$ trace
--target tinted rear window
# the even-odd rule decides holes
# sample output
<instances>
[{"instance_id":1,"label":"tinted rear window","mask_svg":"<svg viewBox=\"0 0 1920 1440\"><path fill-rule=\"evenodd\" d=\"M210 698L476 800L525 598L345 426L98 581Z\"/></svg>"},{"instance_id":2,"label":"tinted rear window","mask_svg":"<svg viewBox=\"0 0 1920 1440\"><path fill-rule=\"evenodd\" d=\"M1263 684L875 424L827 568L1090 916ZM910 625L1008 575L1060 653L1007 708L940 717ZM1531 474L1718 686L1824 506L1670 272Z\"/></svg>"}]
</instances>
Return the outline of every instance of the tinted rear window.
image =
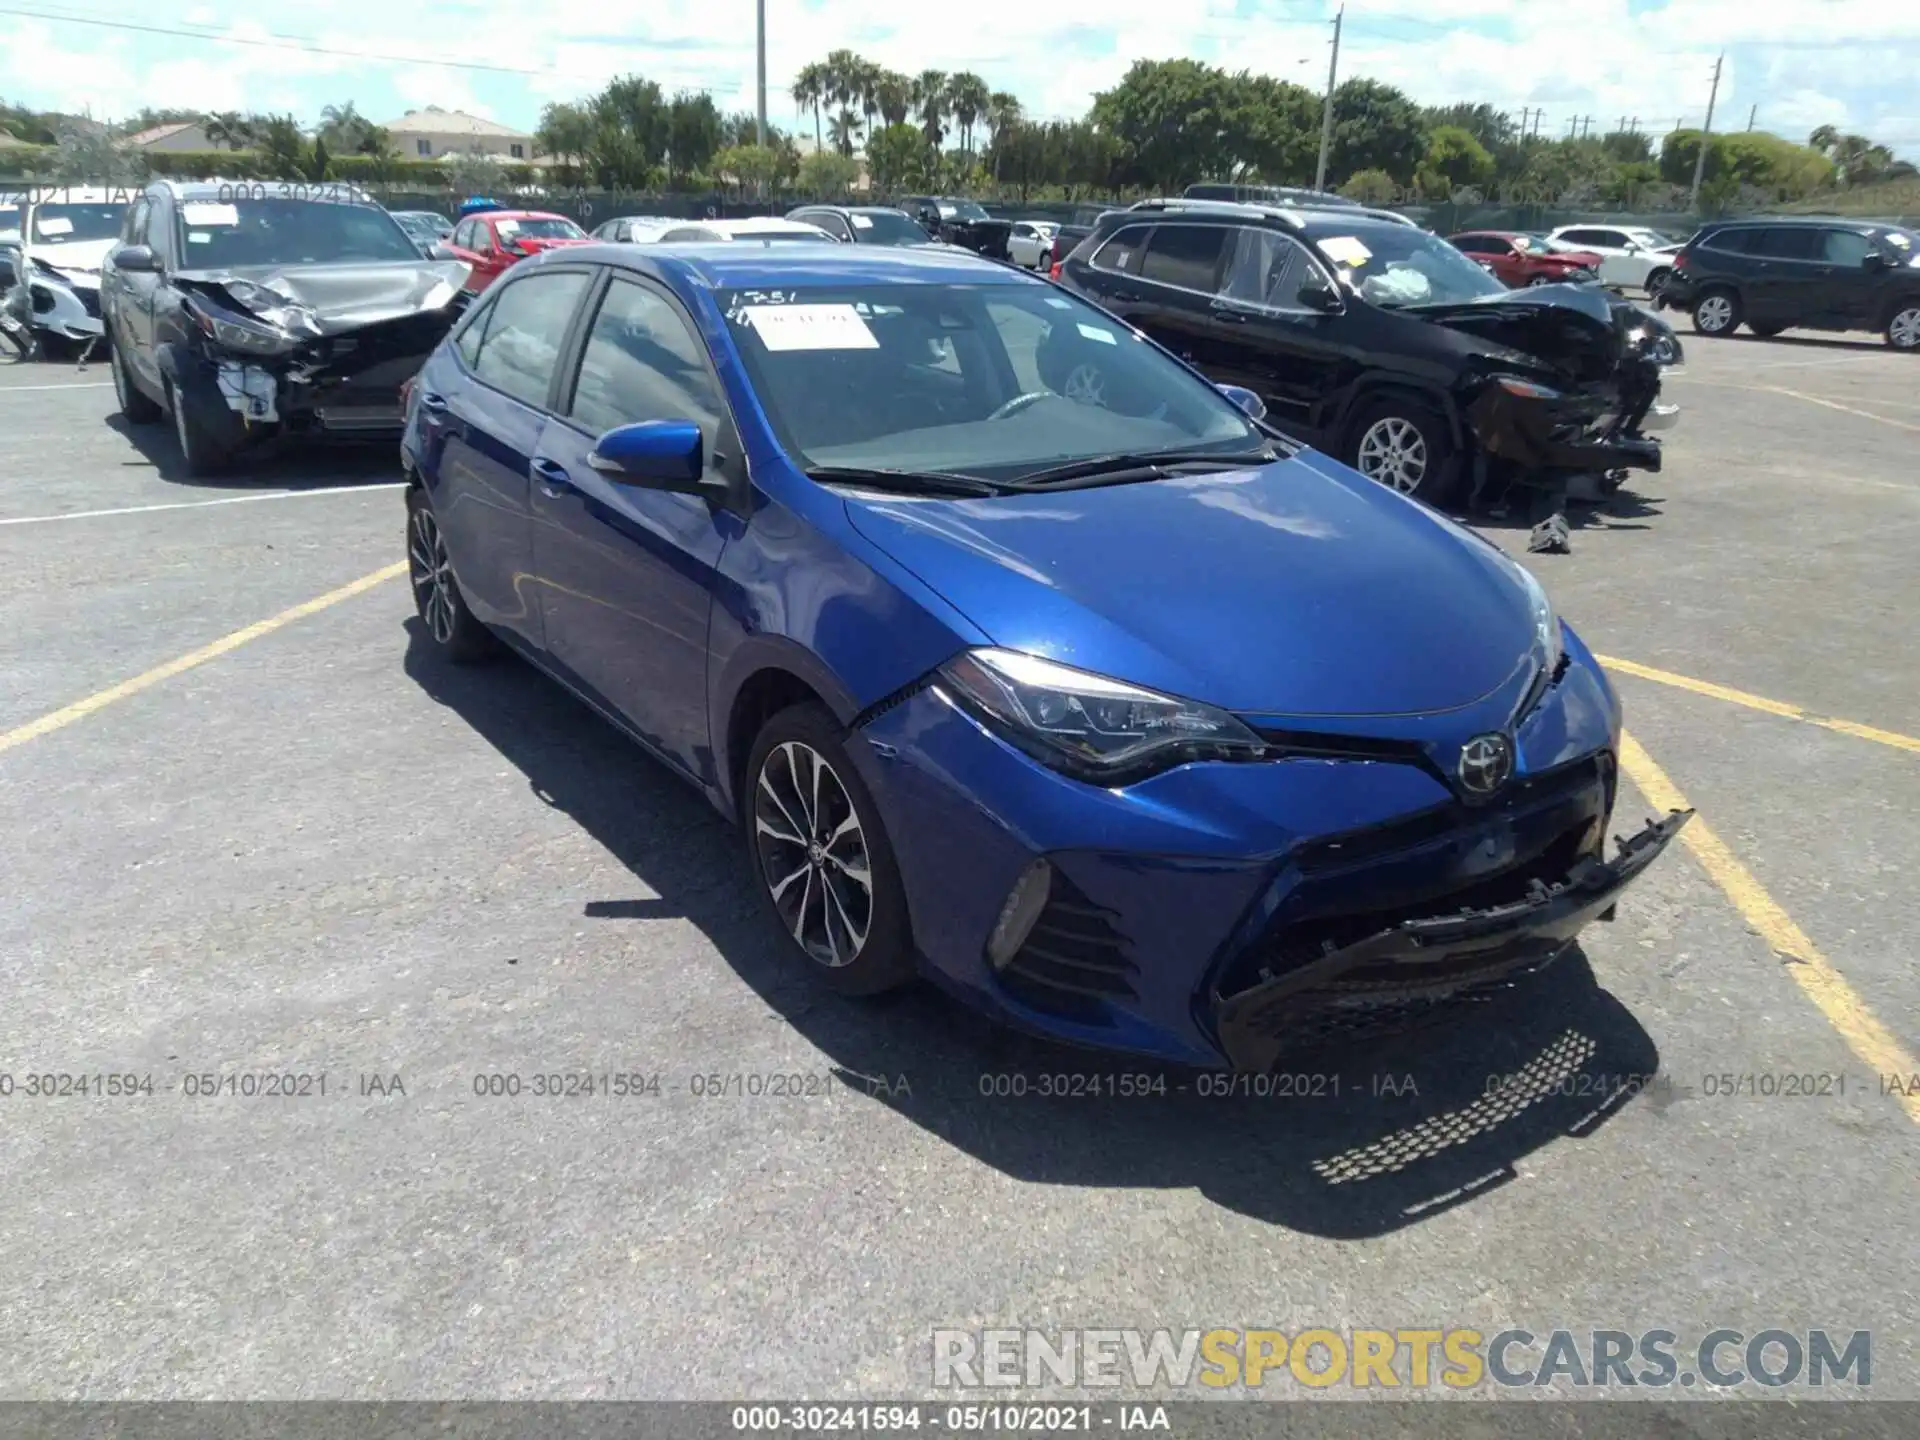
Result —
<instances>
[{"instance_id":1,"label":"tinted rear window","mask_svg":"<svg viewBox=\"0 0 1920 1440\"><path fill-rule=\"evenodd\" d=\"M1199 292L1210 293L1216 288L1216 279L1224 243L1225 229L1215 225L1164 225L1156 228L1149 241L1141 270L1143 278Z\"/></svg>"},{"instance_id":2,"label":"tinted rear window","mask_svg":"<svg viewBox=\"0 0 1920 1440\"><path fill-rule=\"evenodd\" d=\"M1749 242L1748 253L1767 258L1788 259L1814 259L1820 254L1820 237L1818 232L1810 228L1771 227L1755 232L1755 239Z\"/></svg>"}]
</instances>

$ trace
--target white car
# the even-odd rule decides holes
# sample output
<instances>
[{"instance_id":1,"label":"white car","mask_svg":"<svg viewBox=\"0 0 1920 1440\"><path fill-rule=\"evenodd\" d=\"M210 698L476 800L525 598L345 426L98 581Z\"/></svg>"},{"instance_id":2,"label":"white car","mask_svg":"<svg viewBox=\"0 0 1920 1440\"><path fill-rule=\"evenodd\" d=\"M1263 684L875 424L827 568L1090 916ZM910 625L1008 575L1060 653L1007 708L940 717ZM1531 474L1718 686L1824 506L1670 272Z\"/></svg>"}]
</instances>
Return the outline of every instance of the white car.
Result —
<instances>
[{"instance_id":1,"label":"white car","mask_svg":"<svg viewBox=\"0 0 1920 1440\"><path fill-rule=\"evenodd\" d=\"M1654 292L1671 276L1674 238L1644 227L1592 225L1563 226L1550 232L1548 238L1601 256L1600 278L1605 284Z\"/></svg>"},{"instance_id":2,"label":"white car","mask_svg":"<svg viewBox=\"0 0 1920 1440\"><path fill-rule=\"evenodd\" d=\"M123 190L81 186L47 186L20 196L18 241L34 299L33 316L35 328L66 341L87 341L102 335L99 295L101 266L107 254L119 245L130 196Z\"/></svg>"},{"instance_id":3,"label":"white car","mask_svg":"<svg viewBox=\"0 0 1920 1440\"><path fill-rule=\"evenodd\" d=\"M1006 245L1008 257L1015 265L1040 271L1048 266L1058 229L1057 222L1046 220L1021 220L1013 222Z\"/></svg>"},{"instance_id":4,"label":"white car","mask_svg":"<svg viewBox=\"0 0 1920 1440\"><path fill-rule=\"evenodd\" d=\"M667 244L724 242L732 241L844 243L815 225L773 217L754 217L729 220L707 220L685 223L658 235L654 243Z\"/></svg>"},{"instance_id":5,"label":"white car","mask_svg":"<svg viewBox=\"0 0 1920 1440\"><path fill-rule=\"evenodd\" d=\"M688 223L684 218L649 216L624 216L606 220L591 233L595 239L625 243L649 243L655 241L665 232Z\"/></svg>"}]
</instances>

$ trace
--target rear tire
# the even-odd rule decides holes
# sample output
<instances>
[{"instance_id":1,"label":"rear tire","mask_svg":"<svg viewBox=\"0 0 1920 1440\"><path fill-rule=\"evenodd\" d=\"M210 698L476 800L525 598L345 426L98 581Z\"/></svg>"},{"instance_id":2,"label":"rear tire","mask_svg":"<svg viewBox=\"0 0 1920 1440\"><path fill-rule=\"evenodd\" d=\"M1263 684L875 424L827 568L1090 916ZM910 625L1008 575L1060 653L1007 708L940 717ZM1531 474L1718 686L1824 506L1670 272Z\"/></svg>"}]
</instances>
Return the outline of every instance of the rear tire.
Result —
<instances>
[{"instance_id":1,"label":"rear tire","mask_svg":"<svg viewBox=\"0 0 1920 1440\"><path fill-rule=\"evenodd\" d=\"M169 384L167 392L176 441L180 449L185 473L189 478L205 478L217 475L225 469L232 459L233 451L195 418L176 387Z\"/></svg>"},{"instance_id":2,"label":"rear tire","mask_svg":"<svg viewBox=\"0 0 1920 1440\"><path fill-rule=\"evenodd\" d=\"M1708 290L1697 299L1692 310L1693 325L1697 333L1718 338L1731 335L1741 322L1742 309L1738 296L1724 287Z\"/></svg>"},{"instance_id":3,"label":"rear tire","mask_svg":"<svg viewBox=\"0 0 1920 1440\"><path fill-rule=\"evenodd\" d=\"M1644 288L1650 299L1658 297L1672 275L1671 267L1661 267L1651 271L1646 278Z\"/></svg>"},{"instance_id":4,"label":"rear tire","mask_svg":"<svg viewBox=\"0 0 1920 1440\"><path fill-rule=\"evenodd\" d=\"M161 406L137 388L125 364L119 347L109 339L108 346L109 361L116 395L122 415L131 425L146 425L162 419L163 411Z\"/></svg>"},{"instance_id":5,"label":"rear tire","mask_svg":"<svg viewBox=\"0 0 1920 1440\"><path fill-rule=\"evenodd\" d=\"M780 710L761 729L747 763L739 806L749 861L762 902L786 937L785 948L831 988L845 995L873 995L900 987L914 979L915 969L907 903L896 861L877 806L845 751L843 728L824 706L812 701Z\"/></svg>"},{"instance_id":6,"label":"rear tire","mask_svg":"<svg viewBox=\"0 0 1920 1440\"><path fill-rule=\"evenodd\" d=\"M1889 319L1885 334L1887 344L1892 348L1910 353L1920 351L1920 301L1910 301L1900 306Z\"/></svg>"},{"instance_id":7,"label":"rear tire","mask_svg":"<svg viewBox=\"0 0 1920 1440\"><path fill-rule=\"evenodd\" d=\"M424 489L416 485L408 490L406 500L408 516L407 547L409 577L420 619L432 646L455 664L470 664L493 656L501 643L470 611L458 586L437 520Z\"/></svg>"},{"instance_id":8,"label":"rear tire","mask_svg":"<svg viewBox=\"0 0 1920 1440\"><path fill-rule=\"evenodd\" d=\"M1444 419L1430 407L1410 398L1391 395L1364 405L1348 429L1347 462L1364 476L1432 506L1441 506L1452 500L1458 476L1452 435Z\"/></svg>"}]
</instances>

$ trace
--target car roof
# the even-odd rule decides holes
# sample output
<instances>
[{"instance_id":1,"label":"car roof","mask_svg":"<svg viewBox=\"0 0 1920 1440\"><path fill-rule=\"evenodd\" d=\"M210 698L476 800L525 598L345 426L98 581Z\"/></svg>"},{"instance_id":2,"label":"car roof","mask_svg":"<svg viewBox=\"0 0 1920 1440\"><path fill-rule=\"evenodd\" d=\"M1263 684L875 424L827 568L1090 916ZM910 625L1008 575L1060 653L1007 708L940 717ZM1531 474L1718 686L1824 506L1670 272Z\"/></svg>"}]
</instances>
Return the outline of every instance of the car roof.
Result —
<instances>
[{"instance_id":1,"label":"car roof","mask_svg":"<svg viewBox=\"0 0 1920 1440\"><path fill-rule=\"evenodd\" d=\"M558 213L536 210L502 209L476 212L465 218L504 219L524 219L557 220L571 222L570 217Z\"/></svg>"},{"instance_id":2,"label":"car roof","mask_svg":"<svg viewBox=\"0 0 1920 1440\"><path fill-rule=\"evenodd\" d=\"M680 222L689 227L705 229L724 236L746 236L758 233L792 234L799 233L819 233L831 243L836 243L818 227L802 222L769 216L732 219L703 219Z\"/></svg>"},{"instance_id":3,"label":"car roof","mask_svg":"<svg viewBox=\"0 0 1920 1440\"><path fill-rule=\"evenodd\" d=\"M1818 226L1825 227L1837 226L1864 231L1890 227L1884 222L1865 220L1855 217L1787 215L1771 216L1760 215L1708 222L1700 228L1716 230L1732 228Z\"/></svg>"},{"instance_id":4,"label":"car roof","mask_svg":"<svg viewBox=\"0 0 1920 1440\"><path fill-rule=\"evenodd\" d=\"M553 264L599 263L652 275L664 281L699 288L725 289L783 284L857 285L965 283L1042 285L1048 283L1017 269L958 248L849 246L825 237L819 246L757 246L716 243L637 247L604 242L544 252L514 269Z\"/></svg>"}]
</instances>

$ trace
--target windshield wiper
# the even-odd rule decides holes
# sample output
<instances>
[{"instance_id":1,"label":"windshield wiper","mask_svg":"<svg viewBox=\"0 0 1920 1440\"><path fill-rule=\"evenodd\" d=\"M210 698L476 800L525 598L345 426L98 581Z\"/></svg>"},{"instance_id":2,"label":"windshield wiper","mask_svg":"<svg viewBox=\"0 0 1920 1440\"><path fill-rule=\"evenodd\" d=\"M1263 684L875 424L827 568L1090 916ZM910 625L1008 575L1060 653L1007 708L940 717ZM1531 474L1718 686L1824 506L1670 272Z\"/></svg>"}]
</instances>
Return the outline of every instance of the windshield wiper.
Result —
<instances>
[{"instance_id":1,"label":"windshield wiper","mask_svg":"<svg viewBox=\"0 0 1920 1440\"><path fill-rule=\"evenodd\" d=\"M953 472L861 467L821 466L808 468L804 473L817 482L831 484L848 484L897 493L976 497L1000 495L1016 487Z\"/></svg>"},{"instance_id":2,"label":"windshield wiper","mask_svg":"<svg viewBox=\"0 0 1920 1440\"><path fill-rule=\"evenodd\" d=\"M1271 447L1251 451L1209 454L1189 451L1118 453L1071 462L1026 473L1017 482L1022 487L1060 486L1074 481L1091 480L1103 483L1124 483L1137 479L1148 479L1194 467L1221 470L1271 463L1281 457Z\"/></svg>"}]
</instances>

